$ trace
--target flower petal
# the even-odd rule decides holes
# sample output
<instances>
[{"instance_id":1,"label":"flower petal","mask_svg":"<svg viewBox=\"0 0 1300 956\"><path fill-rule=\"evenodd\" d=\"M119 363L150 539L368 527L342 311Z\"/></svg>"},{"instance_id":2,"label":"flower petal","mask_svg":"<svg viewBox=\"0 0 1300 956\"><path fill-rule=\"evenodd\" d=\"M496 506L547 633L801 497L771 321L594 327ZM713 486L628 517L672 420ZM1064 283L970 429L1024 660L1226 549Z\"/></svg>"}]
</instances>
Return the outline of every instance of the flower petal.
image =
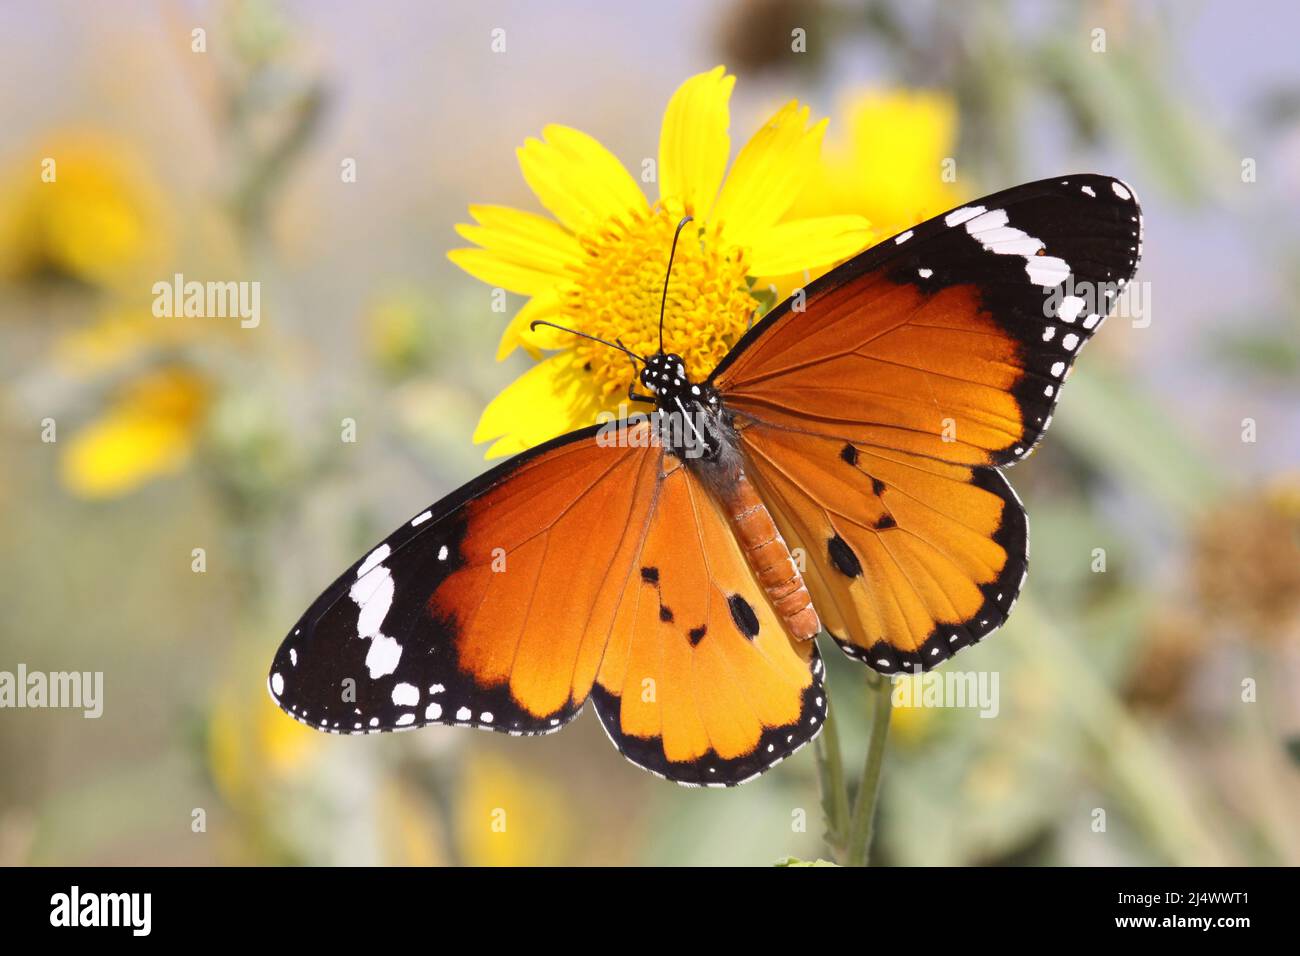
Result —
<instances>
[{"instance_id":1,"label":"flower petal","mask_svg":"<svg viewBox=\"0 0 1300 956\"><path fill-rule=\"evenodd\" d=\"M472 437L476 443L495 440L485 453L485 458L513 455L566 432L593 423L601 405L587 375L581 371L576 353L567 351L546 359L529 369L494 398L485 409Z\"/></svg>"},{"instance_id":2,"label":"flower petal","mask_svg":"<svg viewBox=\"0 0 1300 956\"><path fill-rule=\"evenodd\" d=\"M514 261L499 253L482 248L463 248L449 251L447 255L448 259L470 274L491 286L503 288L511 292L529 296L537 295L550 290L561 280L557 275Z\"/></svg>"},{"instance_id":3,"label":"flower petal","mask_svg":"<svg viewBox=\"0 0 1300 956\"><path fill-rule=\"evenodd\" d=\"M856 215L839 215L795 220L772 226L751 238L751 268L753 276L766 277L812 270L846 259L865 248L873 240L873 232L867 219Z\"/></svg>"},{"instance_id":4,"label":"flower petal","mask_svg":"<svg viewBox=\"0 0 1300 956\"><path fill-rule=\"evenodd\" d=\"M658 172L661 199L679 199L684 203L687 212L700 218L707 218L722 181L730 153L729 122L729 98L735 83L735 77L726 75L724 66L719 66L712 70L689 78L674 93L666 109L660 135Z\"/></svg>"},{"instance_id":5,"label":"flower petal","mask_svg":"<svg viewBox=\"0 0 1300 956\"><path fill-rule=\"evenodd\" d=\"M512 318L502 336L496 356L498 361L503 360L518 347L524 347L534 359L541 358L540 349L554 350L569 347L572 343L572 336L554 329L540 328L535 331L529 329L529 325L535 320L548 318L560 313L562 306L558 290L551 290L531 298Z\"/></svg>"},{"instance_id":6,"label":"flower petal","mask_svg":"<svg viewBox=\"0 0 1300 956\"><path fill-rule=\"evenodd\" d=\"M179 473L191 457L200 418L206 408L208 388L194 373L178 369L166 369L151 373L131 384L126 391L105 413L72 437L60 460L60 477L65 487L76 496L93 499L116 497L130 492L156 478Z\"/></svg>"},{"instance_id":7,"label":"flower petal","mask_svg":"<svg viewBox=\"0 0 1300 956\"><path fill-rule=\"evenodd\" d=\"M581 263L581 250L576 239L555 221L543 216L502 206L470 205L469 212L481 225L458 224L455 229L462 237L519 264L557 275L565 274L567 267Z\"/></svg>"},{"instance_id":8,"label":"flower petal","mask_svg":"<svg viewBox=\"0 0 1300 956\"><path fill-rule=\"evenodd\" d=\"M646 200L639 187L617 158L592 137L575 129L553 124L543 128L543 140L531 138L517 152L524 178L542 203L564 225L575 233L602 221L647 208Z\"/></svg>"},{"instance_id":9,"label":"flower petal","mask_svg":"<svg viewBox=\"0 0 1300 956\"><path fill-rule=\"evenodd\" d=\"M961 192L942 175L944 161L954 155L957 133L957 113L954 101L946 94L923 91L892 90L856 92L842 104L833 134L824 145L821 161L789 214L793 216L819 216L852 211L868 216L881 236L890 236L961 202Z\"/></svg>"},{"instance_id":10,"label":"flower petal","mask_svg":"<svg viewBox=\"0 0 1300 956\"><path fill-rule=\"evenodd\" d=\"M739 154L723 187L711 219L720 224L732 242L744 245L747 237L755 231L774 225L790 207L802 189L819 155L821 142L828 122L824 119L809 127L809 109L792 100L783 107L762 127L756 132Z\"/></svg>"}]
</instances>

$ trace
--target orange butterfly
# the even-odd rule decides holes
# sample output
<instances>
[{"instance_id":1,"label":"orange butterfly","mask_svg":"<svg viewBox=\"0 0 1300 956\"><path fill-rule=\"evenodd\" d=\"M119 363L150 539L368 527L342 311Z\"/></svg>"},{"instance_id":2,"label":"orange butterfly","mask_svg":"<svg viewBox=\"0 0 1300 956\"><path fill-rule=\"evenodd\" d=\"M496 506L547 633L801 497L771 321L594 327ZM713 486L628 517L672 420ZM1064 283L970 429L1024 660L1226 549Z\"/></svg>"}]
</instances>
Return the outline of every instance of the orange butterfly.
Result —
<instances>
[{"instance_id":1,"label":"orange butterfly","mask_svg":"<svg viewBox=\"0 0 1300 956\"><path fill-rule=\"evenodd\" d=\"M550 733L574 718L590 698L613 743L634 763L681 784L733 785L753 778L817 736L827 711L815 634L824 629L846 653L884 674L933 667L1004 623L1027 573L1027 524L1021 504L999 469L1024 458L1046 430L1068 368L1134 274L1140 253L1141 217L1134 193L1115 178L1081 175L1017 186L935 218L867 250L808 287L804 300L787 300L751 329L704 382L692 383L677 355L634 356L651 414L575 431L508 460L412 518L326 589L296 624L275 656L269 679L275 701L297 720L333 733L372 733L441 723L523 734Z\"/></svg>"}]
</instances>

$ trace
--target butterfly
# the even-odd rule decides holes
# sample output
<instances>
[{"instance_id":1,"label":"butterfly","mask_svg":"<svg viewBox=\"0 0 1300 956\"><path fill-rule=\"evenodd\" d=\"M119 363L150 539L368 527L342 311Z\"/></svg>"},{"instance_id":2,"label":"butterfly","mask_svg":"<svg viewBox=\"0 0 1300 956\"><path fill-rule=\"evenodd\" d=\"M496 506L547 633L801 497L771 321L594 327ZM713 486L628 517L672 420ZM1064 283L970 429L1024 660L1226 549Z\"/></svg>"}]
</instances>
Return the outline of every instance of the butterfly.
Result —
<instances>
[{"instance_id":1,"label":"butterfly","mask_svg":"<svg viewBox=\"0 0 1300 956\"><path fill-rule=\"evenodd\" d=\"M1001 470L1024 458L1044 434L1075 356L1115 306L1140 257L1142 220L1135 194L1122 181L1099 175L1076 175L1017 186L958 208L895 235L837 267L756 322L704 381L691 382L679 356L663 350L642 358L628 396L654 411L568 433L500 464L411 518L330 584L294 626L273 658L268 685L277 705L301 722L334 733L376 733L444 723L522 735L555 732L590 703L617 749L635 764L682 785L733 785L752 779L815 738L826 720L827 700L816 636L823 631L849 656L886 675L933 668L1004 624L1027 574L1027 515Z\"/></svg>"}]
</instances>

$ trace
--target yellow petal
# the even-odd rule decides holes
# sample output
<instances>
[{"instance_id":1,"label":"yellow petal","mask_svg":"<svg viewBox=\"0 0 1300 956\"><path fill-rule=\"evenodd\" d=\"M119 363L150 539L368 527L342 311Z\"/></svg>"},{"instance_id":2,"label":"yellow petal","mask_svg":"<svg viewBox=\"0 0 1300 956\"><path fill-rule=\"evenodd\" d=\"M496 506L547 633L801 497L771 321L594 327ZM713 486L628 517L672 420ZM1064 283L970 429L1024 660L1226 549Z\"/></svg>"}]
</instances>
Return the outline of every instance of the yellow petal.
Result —
<instances>
[{"instance_id":1,"label":"yellow petal","mask_svg":"<svg viewBox=\"0 0 1300 956\"><path fill-rule=\"evenodd\" d=\"M864 217L853 215L841 215L795 220L770 227L751 239L751 271L754 276L765 277L816 269L846 259L865 248L873 240L873 232L868 221Z\"/></svg>"},{"instance_id":2,"label":"yellow petal","mask_svg":"<svg viewBox=\"0 0 1300 956\"><path fill-rule=\"evenodd\" d=\"M470 274L491 286L528 296L538 295L550 290L561 280L554 274L521 264L493 251L477 248L454 249L447 253L448 259Z\"/></svg>"},{"instance_id":3,"label":"yellow petal","mask_svg":"<svg viewBox=\"0 0 1300 956\"><path fill-rule=\"evenodd\" d=\"M572 336L556 330L543 327L533 331L528 326L535 320L552 318L561 312L561 299L558 291L552 290L533 297L515 314L502 336L497 353L497 361L503 360L518 347L524 347L533 358L540 358L540 349L555 350L572 345Z\"/></svg>"},{"instance_id":4,"label":"yellow petal","mask_svg":"<svg viewBox=\"0 0 1300 956\"><path fill-rule=\"evenodd\" d=\"M735 83L735 77L726 75L724 67L719 66L709 72L696 75L684 82L672 96L665 112L660 136L658 173L661 199L677 199L683 201L687 212L701 218L707 217L722 181L730 151L729 124L729 98Z\"/></svg>"},{"instance_id":5,"label":"yellow petal","mask_svg":"<svg viewBox=\"0 0 1300 956\"><path fill-rule=\"evenodd\" d=\"M60 460L61 480L71 493L88 498L105 498L129 493L152 479L180 472L192 453L197 422L205 404L206 388L196 374L178 370L163 370L138 381L104 415L73 436Z\"/></svg>"},{"instance_id":6,"label":"yellow petal","mask_svg":"<svg viewBox=\"0 0 1300 956\"><path fill-rule=\"evenodd\" d=\"M574 236L550 218L504 206L470 205L469 212L481 225L457 225L456 230L462 237L523 266L558 275L565 273L567 268L581 263L581 250Z\"/></svg>"},{"instance_id":7,"label":"yellow petal","mask_svg":"<svg viewBox=\"0 0 1300 956\"><path fill-rule=\"evenodd\" d=\"M563 224L575 233L607 219L648 208L645 197L631 176L619 161L595 139L575 129L555 124L543 128L543 140L531 138L517 151L524 178L542 203Z\"/></svg>"},{"instance_id":8,"label":"yellow petal","mask_svg":"<svg viewBox=\"0 0 1300 956\"><path fill-rule=\"evenodd\" d=\"M731 240L743 245L747 236L776 223L789 208L803 188L818 156L827 121L823 119L809 128L809 109L792 101L783 107L761 128L756 132L739 154L723 187L711 219L720 224Z\"/></svg>"},{"instance_id":9,"label":"yellow petal","mask_svg":"<svg viewBox=\"0 0 1300 956\"><path fill-rule=\"evenodd\" d=\"M957 133L957 109L951 97L934 91L857 92L844 102L832 136L823 148L822 159L790 215L817 216L851 211L868 216L881 237L892 235L961 202L962 194L943 174L945 160L954 155Z\"/></svg>"},{"instance_id":10,"label":"yellow petal","mask_svg":"<svg viewBox=\"0 0 1300 956\"><path fill-rule=\"evenodd\" d=\"M576 353L564 352L542 361L527 371L495 397L484 410L473 437L476 444L495 440L486 453L486 459L515 454L571 430L593 424L600 405L589 378L578 365Z\"/></svg>"}]
</instances>

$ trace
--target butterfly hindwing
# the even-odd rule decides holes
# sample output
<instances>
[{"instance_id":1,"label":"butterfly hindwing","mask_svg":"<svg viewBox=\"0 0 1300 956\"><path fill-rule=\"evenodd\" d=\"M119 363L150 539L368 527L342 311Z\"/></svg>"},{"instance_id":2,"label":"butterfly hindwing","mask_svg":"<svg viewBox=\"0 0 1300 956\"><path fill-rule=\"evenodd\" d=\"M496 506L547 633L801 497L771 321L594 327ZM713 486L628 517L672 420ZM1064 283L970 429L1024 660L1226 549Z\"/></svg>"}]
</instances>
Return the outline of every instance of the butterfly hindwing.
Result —
<instances>
[{"instance_id":1,"label":"butterfly hindwing","mask_svg":"<svg viewBox=\"0 0 1300 956\"><path fill-rule=\"evenodd\" d=\"M652 520L622 595L610 642L592 694L600 719L619 750L635 764L683 784L721 786L742 783L788 756L819 733L826 713L821 664L814 642L792 640L754 577L726 520L696 476L676 459L668 458Z\"/></svg>"},{"instance_id":2,"label":"butterfly hindwing","mask_svg":"<svg viewBox=\"0 0 1300 956\"><path fill-rule=\"evenodd\" d=\"M802 303L789 299L756 325L714 371L709 380L723 390L728 407L772 423L968 465L1009 465L1026 455L1047 428L1063 381L1084 342L1096 331L1133 275L1141 250L1141 215L1134 193L1118 179L1078 174L1019 186L965 205L878 244L810 285Z\"/></svg>"},{"instance_id":3,"label":"butterfly hindwing","mask_svg":"<svg viewBox=\"0 0 1300 956\"><path fill-rule=\"evenodd\" d=\"M1002 473L994 468L955 464L896 450L887 450L737 418L748 471L790 546L801 548L806 560L804 576L825 629L847 653L884 673L931 668L1001 626L1016 599L1027 570L1027 530L1024 510Z\"/></svg>"}]
</instances>

